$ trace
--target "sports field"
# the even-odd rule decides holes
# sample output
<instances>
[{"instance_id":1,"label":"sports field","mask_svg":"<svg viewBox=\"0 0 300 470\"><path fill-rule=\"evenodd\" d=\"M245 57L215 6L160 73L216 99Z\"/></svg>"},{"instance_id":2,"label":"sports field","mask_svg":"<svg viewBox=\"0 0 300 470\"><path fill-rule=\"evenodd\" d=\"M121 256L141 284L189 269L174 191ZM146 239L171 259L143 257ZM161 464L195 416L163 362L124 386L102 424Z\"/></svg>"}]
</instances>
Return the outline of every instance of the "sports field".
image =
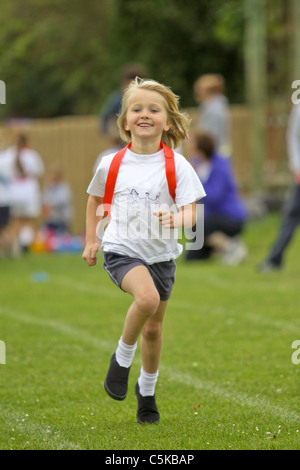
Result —
<instances>
[{"instance_id":1,"label":"sports field","mask_svg":"<svg viewBox=\"0 0 300 470\"><path fill-rule=\"evenodd\" d=\"M106 395L103 384L110 358L119 338L125 311L132 300L112 283L103 269L100 255L97 267L89 268L81 258L81 254L29 254L17 260L0 260L0 338L6 345L6 364L0 365L0 449L147 449L151 450L216 449L300 449L300 364L292 363L292 356L300 358L292 347L293 342L300 339L300 238L298 233L288 251L283 272L259 273L254 269L264 256L277 230L278 218L273 216L249 226L245 239L250 251L249 259L239 267L224 267L219 262L186 264L183 258L178 261L175 286L166 317L164 333L164 345L156 394L162 421L157 425L139 425L136 421L136 399L133 389L141 368L138 348L131 371L128 396L124 402L116 402Z\"/></svg>"}]
</instances>

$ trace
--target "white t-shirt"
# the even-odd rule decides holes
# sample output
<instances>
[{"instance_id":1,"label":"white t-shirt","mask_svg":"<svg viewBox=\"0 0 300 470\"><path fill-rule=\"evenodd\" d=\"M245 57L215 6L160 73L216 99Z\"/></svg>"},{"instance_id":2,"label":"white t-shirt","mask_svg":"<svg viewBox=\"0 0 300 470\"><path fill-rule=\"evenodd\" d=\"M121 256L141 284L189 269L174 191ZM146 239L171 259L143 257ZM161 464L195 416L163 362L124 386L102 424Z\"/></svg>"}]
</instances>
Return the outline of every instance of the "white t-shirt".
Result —
<instances>
[{"instance_id":1,"label":"white t-shirt","mask_svg":"<svg viewBox=\"0 0 300 470\"><path fill-rule=\"evenodd\" d=\"M21 176L18 171L16 164L17 148L13 146L5 150L6 157L10 160L13 174L11 187L12 201L12 207L14 216L19 217L38 217L41 209L41 193L38 178L42 176L44 172L44 166L43 161L39 153L28 147L20 149L20 158L24 171L25 175Z\"/></svg>"},{"instance_id":2,"label":"white t-shirt","mask_svg":"<svg viewBox=\"0 0 300 470\"><path fill-rule=\"evenodd\" d=\"M153 212L163 208L176 212L178 207L184 206L202 198L206 195L198 176L188 161L181 155L175 152L175 163L177 184L176 189L176 207L169 192L165 169L165 158L163 149L151 155L144 155L136 154L127 149L120 166L113 197L111 212L111 220L104 234L102 242L103 251L110 251L141 259L150 264L175 259L182 253L183 247L177 242L178 230L163 228ZM87 190L89 194L100 197L104 196L105 184L110 164L115 154L111 154L103 157Z\"/></svg>"}]
</instances>

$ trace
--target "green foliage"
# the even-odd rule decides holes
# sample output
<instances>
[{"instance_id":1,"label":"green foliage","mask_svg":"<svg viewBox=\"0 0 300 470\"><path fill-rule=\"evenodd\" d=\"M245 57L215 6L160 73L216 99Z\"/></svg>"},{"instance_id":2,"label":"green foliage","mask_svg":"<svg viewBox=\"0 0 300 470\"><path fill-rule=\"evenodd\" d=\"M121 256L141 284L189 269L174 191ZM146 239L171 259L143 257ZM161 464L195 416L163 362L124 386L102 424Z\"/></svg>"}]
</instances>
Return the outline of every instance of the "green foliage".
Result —
<instances>
[{"instance_id":1,"label":"green foliage","mask_svg":"<svg viewBox=\"0 0 300 470\"><path fill-rule=\"evenodd\" d=\"M141 62L147 67L148 75L171 86L180 97L183 106L194 106L193 85L196 78L203 73L222 73L226 80L226 91L231 102L240 102L244 100L243 45L244 23L244 0L189 0L185 3L181 0L71 0L0 0L0 79L5 81L7 89L7 104L0 107L0 117L47 117L70 114L98 113L108 95L120 85L120 69L128 62ZM289 8L283 0L276 2L266 2L269 15L268 28L270 52L269 65L274 76L270 85L275 90L282 86L285 67L279 66L287 55L282 49L277 61L277 49L287 38L285 17Z\"/></svg>"},{"instance_id":2,"label":"green foliage","mask_svg":"<svg viewBox=\"0 0 300 470\"><path fill-rule=\"evenodd\" d=\"M105 2L84 1L76 0L69 2L28 0L24 10L24 2L17 0L11 2L4 0L0 5L0 63L1 77L7 85L7 106L0 110L9 115L18 116L42 117L81 112L85 113L90 112L93 105L98 98L101 87L105 87L105 77L102 70L107 69L108 54L105 49L107 33Z\"/></svg>"},{"instance_id":3,"label":"green foliage","mask_svg":"<svg viewBox=\"0 0 300 470\"><path fill-rule=\"evenodd\" d=\"M206 72L221 72L228 80L228 92L231 98L242 98L242 88L240 80L242 61L237 38L242 33L238 26L232 30L232 23L240 25L241 18L237 0L229 0L224 8L222 0L205 1L189 0L188 4L179 0L146 0L142 2L138 0L74 0L70 2L66 0L13 0L0 0L0 79L5 81L7 88L7 104L0 109L3 117L48 117L65 114L88 113L98 112L109 93L119 86L119 70L126 62L139 61L146 65L150 76L166 83L182 96L182 105L195 105L192 93L193 82L199 74Z\"/></svg>"},{"instance_id":4,"label":"green foliage","mask_svg":"<svg viewBox=\"0 0 300 470\"><path fill-rule=\"evenodd\" d=\"M115 16L114 31L112 41L112 50L116 50L114 55L126 62L133 59L145 63L151 77L168 84L180 95L184 106L191 106L195 105L193 94L193 83L200 74L217 72L225 75L228 83L228 93L232 99L242 99L243 87L240 81L242 69L242 61L241 50L236 44L234 48L222 43L215 30L218 24L223 22L223 2L219 0L207 2L196 0L191 0L187 3L177 0L167 0L163 2L156 0L148 0L141 2L137 0L124 1L116 0L116 9L120 15ZM240 11L236 8L233 14L240 15ZM231 0L229 4L238 4L237 0Z\"/></svg>"}]
</instances>

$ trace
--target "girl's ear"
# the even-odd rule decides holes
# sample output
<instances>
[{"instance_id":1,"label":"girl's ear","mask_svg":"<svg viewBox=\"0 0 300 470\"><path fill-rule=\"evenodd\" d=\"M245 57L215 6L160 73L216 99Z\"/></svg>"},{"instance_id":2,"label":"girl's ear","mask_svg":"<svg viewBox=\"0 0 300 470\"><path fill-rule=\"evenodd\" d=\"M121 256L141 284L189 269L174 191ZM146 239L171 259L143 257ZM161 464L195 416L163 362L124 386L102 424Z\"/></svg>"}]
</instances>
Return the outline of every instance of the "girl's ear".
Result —
<instances>
[{"instance_id":1,"label":"girl's ear","mask_svg":"<svg viewBox=\"0 0 300 470\"><path fill-rule=\"evenodd\" d=\"M169 131L171 127L171 124L168 122L167 122L163 129L165 132Z\"/></svg>"},{"instance_id":2,"label":"girl's ear","mask_svg":"<svg viewBox=\"0 0 300 470\"><path fill-rule=\"evenodd\" d=\"M127 123L127 121L124 125L124 127L126 131L130 131L129 127Z\"/></svg>"}]
</instances>

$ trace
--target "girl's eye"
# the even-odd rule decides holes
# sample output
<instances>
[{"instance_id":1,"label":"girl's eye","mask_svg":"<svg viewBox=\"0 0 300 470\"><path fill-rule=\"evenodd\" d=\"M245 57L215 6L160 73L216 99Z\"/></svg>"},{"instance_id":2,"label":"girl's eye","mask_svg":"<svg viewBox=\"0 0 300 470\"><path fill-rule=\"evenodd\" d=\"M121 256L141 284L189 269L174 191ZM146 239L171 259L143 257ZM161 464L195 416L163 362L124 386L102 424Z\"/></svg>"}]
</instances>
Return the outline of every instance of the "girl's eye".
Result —
<instances>
[{"instance_id":1,"label":"girl's eye","mask_svg":"<svg viewBox=\"0 0 300 470\"><path fill-rule=\"evenodd\" d=\"M153 113L157 113L159 111L156 109L152 109L151 112Z\"/></svg>"}]
</instances>

